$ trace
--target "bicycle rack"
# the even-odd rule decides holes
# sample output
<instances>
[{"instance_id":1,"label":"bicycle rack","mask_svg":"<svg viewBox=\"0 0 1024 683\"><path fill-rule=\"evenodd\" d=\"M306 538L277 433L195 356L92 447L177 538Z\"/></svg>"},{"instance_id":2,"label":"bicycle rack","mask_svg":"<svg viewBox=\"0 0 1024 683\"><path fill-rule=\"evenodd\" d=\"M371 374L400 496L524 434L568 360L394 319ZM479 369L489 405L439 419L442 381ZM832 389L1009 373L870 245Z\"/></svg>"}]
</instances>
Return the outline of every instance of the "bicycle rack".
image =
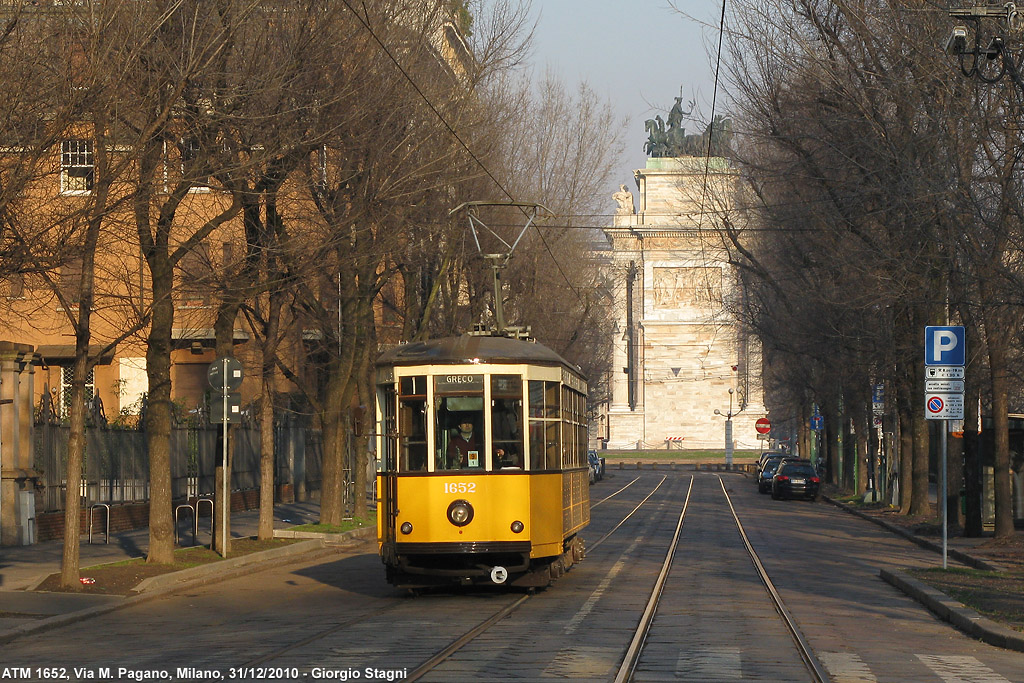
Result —
<instances>
[{"instance_id":1,"label":"bicycle rack","mask_svg":"<svg viewBox=\"0 0 1024 683\"><path fill-rule=\"evenodd\" d=\"M179 530L179 512L183 509L187 509L192 513L194 530L198 526L196 510L195 506L188 504L181 504L175 507L174 515L175 529L175 541L176 545L180 545ZM194 532L193 540L197 542L197 533Z\"/></svg>"},{"instance_id":2,"label":"bicycle rack","mask_svg":"<svg viewBox=\"0 0 1024 683\"><path fill-rule=\"evenodd\" d=\"M90 507L89 516L89 544L93 544L93 514L96 508L103 508L105 512L105 543L109 544L110 522L110 504L95 503Z\"/></svg>"},{"instance_id":3,"label":"bicycle rack","mask_svg":"<svg viewBox=\"0 0 1024 683\"><path fill-rule=\"evenodd\" d=\"M210 525L211 541L214 530L214 503L212 498L205 497L203 498L197 498L195 502L195 533L198 534L199 515L202 503L209 503L210 521Z\"/></svg>"}]
</instances>

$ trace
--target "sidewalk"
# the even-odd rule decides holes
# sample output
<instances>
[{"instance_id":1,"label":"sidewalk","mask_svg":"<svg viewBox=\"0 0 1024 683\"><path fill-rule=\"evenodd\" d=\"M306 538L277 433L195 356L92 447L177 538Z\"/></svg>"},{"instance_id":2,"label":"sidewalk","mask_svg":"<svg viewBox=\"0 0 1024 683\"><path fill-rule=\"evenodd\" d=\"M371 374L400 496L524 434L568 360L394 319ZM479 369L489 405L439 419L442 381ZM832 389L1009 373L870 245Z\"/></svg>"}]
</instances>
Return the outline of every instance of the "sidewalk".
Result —
<instances>
[{"instance_id":1,"label":"sidewalk","mask_svg":"<svg viewBox=\"0 0 1024 683\"><path fill-rule=\"evenodd\" d=\"M46 541L27 546L0 546L0 634L51 617L117 605L127 599L123 596L30 591L46 576L60 571L64 541ZM111 535L109 543L105 543L103 534L94 533L92 545L87 534L80 537L80 568L145 556L149 540L149 528L135 530ZM274 509L274 529L281 530L300 524L319 522L319 502L277 504ZM231 538L256 536L260 511L256 509L231 513ZM183 545L191 545L193 540L192 519L180 519L179 538ZM210 519L201 517L199 523L198 544L208 544L210 540Z\"/></svg>"}]
</instances>

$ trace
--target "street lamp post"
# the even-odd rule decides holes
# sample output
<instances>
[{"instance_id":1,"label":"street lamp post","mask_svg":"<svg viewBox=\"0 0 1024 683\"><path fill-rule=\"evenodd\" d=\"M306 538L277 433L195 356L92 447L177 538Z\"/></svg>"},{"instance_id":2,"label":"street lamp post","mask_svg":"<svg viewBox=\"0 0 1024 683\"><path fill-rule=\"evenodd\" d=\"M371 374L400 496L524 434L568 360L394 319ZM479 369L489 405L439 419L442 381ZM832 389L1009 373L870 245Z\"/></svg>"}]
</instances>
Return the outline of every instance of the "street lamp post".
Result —
<instances>
[{"instance_id":1,"label":"street lamp post","mask_svg":"<svg viewBox=\"0 0 1024 683\"><path fill-rule=\"evenodd\" d=\"M725 433L725 462L727 468L731 468L733 461L733 428L732 419L734 415L732 411L733 405L733 398L734 390L730 387L728 391L730 403L728 413L726 414ZM722 414L720 410L715 409L714 414L718 415Z\"/></svg>"}]
</instances>

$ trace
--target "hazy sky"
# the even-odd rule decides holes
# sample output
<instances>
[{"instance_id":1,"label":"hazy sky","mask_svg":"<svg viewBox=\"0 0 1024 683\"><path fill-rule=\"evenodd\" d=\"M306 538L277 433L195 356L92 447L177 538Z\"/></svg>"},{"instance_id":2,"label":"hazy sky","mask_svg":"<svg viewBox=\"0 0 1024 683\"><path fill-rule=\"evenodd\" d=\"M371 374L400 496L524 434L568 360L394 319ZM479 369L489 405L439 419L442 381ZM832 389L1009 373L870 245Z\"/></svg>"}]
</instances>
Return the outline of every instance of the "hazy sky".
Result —
<instances>
[{"instance_id":1,"label":"hazy sky","mask_svg":"<svg viewBox=\"0 0 1024 683\"><path fill-rule=\"evenodd\" d=\"M608 194L622 182L635 191L632 169L644 167L646 156L642 150L645 142L644 121L661 113L663 120L683 87L684 104L695 98L705 120L709 118L714 87L714 66L709 60L705 43L716 49L722 0L676 0L675 5L701 22L713 25L711 30L671 9L667 0L532 0L532 14L538 21L535 37L534 67L539 71L549 64L571 90L581 80L586 80L598 95L609 98L620 115L629 118L624 162ZM720 90L717 111L721 112L723 98ZM686 125L687 132L696 132L697 126ZM609 197L609 214L615 206Z\"/></svg>"}]
</instances>

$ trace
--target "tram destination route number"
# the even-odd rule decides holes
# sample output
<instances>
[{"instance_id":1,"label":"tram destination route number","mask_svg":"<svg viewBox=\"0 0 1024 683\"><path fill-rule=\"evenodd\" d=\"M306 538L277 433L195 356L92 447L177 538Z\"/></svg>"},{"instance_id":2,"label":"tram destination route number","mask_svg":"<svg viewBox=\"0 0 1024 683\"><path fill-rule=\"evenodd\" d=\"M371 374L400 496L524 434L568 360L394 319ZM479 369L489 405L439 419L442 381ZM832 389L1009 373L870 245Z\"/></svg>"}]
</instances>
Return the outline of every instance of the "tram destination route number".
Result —
<instances>
[{"instance_id":1,"label":"tram destination route number","mask_svg":"<svg viewBox=\"0 0 1024 683\"><path fill-rule=\"evenodd\" d=\"M228 668L224 670L189 667L179 667L163 669L135 668L121 666L99 667L33 667L5 666L0 668L0 680L50 680L83 681L91 680L128 681L166 680L171 681L210 680L249 680L344 681L361 680L384 681L401 681L408 677L408 668L348 667L333 667L315 666L306 671L293 667L246 666Z\"/></svg>"}]
</instances>

